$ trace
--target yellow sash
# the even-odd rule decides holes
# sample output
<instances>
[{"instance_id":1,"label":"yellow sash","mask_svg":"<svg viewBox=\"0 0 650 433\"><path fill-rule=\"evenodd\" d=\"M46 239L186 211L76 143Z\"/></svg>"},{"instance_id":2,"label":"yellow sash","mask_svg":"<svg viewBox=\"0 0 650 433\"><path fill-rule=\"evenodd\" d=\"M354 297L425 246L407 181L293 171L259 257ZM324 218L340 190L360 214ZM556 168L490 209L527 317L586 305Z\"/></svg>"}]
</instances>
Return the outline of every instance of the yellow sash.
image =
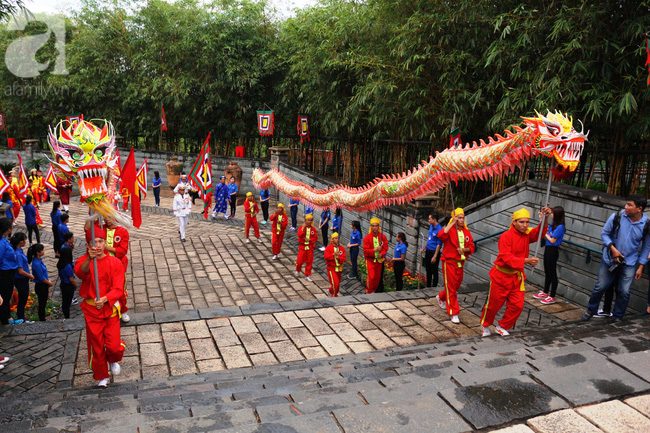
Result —
<instances>
[{"instance_id":1,"label":"yellow sash","mask_svg":"<svg viewBox=\"0 0 650 433\"><path fill-rule=\"evenodd\" d=\"M381 263L385 260L384 259L380 257L380 252L375 251L375 257L374 262L377 263ZM379 237L378 235L377 237L373 237L373 246L375 249L380 246Z\"/></svg>"},{"instance_id":2,"label":"yellow sash","mask_svg":"<svg viewBox=\"0 0 650 433\"><path fill-rule=\"evenodd\" d=\"M113 314L109 317L115 317L117 314L121 318L120 306L118 305L114 305L113 308ZM87 298L86 300L85 298L85 302L94 307L95 306L96 306L95 300L91 298Z\"/></svg>"},{"instance_id":3,"label":"yellow sash","mask_svg":"<svg viewBox=\"0 0 650 433\"><path fill-rule=\"evenodd\" d=\"M107 229L106 234L106 245L112 248L114 247L114 239L115 229ZM114 256L115 256L115 252L109 252L109 255Z\"/></svg>"},{"instance_id":4,"label":"yellow sash","mask_svg":"<svg viewBox=\"0 0 650 433\"><path fill-rule=\"evenodd\" d=\"M522 271L518 271L513 269L504 267L497 265L496 268L501 272L510 275L517 275L519 279L521 282L520 289L521 291L525 291L524 275Z\"/></svg>"},{"instance_id":5,"label":"yellow sash","mask_svg":"<svg viewBox=\"0 0 650 433\"><path fill-rule=\"evenodd\" d=\"M281 231L281 221L283 216L282 215L278 215L277 220L277 233L275 234L279 235Z\"/></svg>"},{"instance_id":6,"label":"yellow sash","mask_svg":"<svg viewBox=\"0 0 650 433\"><path fill-rule=\"evenodd\" d=\"M305 242L305 251L309 250L309 243L311 231L311 227L307 227L306 229Z\"/></svg>"},{"instance_id":7,"label":"yellow sash","mask_svg":"<svg viewBox=\"0 0 650 433\"><path fill-rule=\"evenodd\" d=\"M340 272L342 271L342 267L338 260L339 251L339 247L333 247L335 263L335 270L336 272Z\"/></svg>"}]
</instances>

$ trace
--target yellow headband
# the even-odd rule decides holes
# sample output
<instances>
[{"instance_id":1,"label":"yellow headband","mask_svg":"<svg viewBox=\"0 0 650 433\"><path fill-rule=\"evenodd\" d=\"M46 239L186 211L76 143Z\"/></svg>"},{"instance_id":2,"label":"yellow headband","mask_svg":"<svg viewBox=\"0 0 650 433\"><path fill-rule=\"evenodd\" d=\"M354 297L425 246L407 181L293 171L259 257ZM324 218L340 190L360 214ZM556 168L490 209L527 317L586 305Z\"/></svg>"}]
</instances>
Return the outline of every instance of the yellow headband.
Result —
<instances>
[{"instance_id":1,"label":"yellow headband","mask_svg":"<svg viewBox=\"0 0 650 433\"><path fill-rule=\"evenodd\" d=\"M284 209L284 206L281 202L280 204L279 202L278 207Z\"/></svg>"},{"instance_id":2,"label":"yellow headband","mask_svg":"<svg viewBox=\"0 0 650 433\"><path fill-rule=\"evenodd\" d=\"M451 212L451 216L452 218L447 225L447 226L451 226L452 224L453 217L457 215L465 215L464 211L462 208L458 208ZM465 228L467 229L467 226L465 222L464 227Z\"/></svg>"},{"instance_id":3,"label":"yellow headband","mask_svg":"<svg viewBox=\"0 0 650 433\"><path fill-rule=\"evenodd\" d=\"M333 232L331 235L331 239L338 238L339 236L340 235L336 232Z\"/></svg>"},{"instance_id":4,"label":"yellow headband","mask_svg":"<svg viewBox=\"0 0 650 433\"><path fill-rule=\"evenodd\" d=\"M511 218L512 220L510 227L511 229L513 226L514 221L524 218L530 218L530 214L528 210L524 208L514 212ZM525 233L529 233L532 229L529 227Z\"/></svg>"},{"instance_id":5,"label":"yellow headband","mask_svg":"<svg viewBox=\"0 0 650 433\"><path fill-rule=\"evenodd\" d=\"M246 196L249 197L249 196L253 196L253 193L251 192L247 192Z\"/></svg>"},{"instance_id":6,"label":"yellow headband","mask_svg":"<svg viewBox=\"0 0 650 433\"><path fill-rule=\"evenodd\" d=\"M380 220L377 218L373 218L370 220L370 224L380 224ZM372 228L370 228L369 231L369 233L372 233ZM379 229L379 232L381 232L381 226Z\"/></svg>"},{"instance_id":7,"label":"yellow headband","mask_svg":"<svg viewBox=\"0 0 650 433\"><path fill-rule=\"evenodd\" d=\"M313 216L312 214L308 214L305 216L305 220L313 220Z\"/></svg>"}]
</instances>

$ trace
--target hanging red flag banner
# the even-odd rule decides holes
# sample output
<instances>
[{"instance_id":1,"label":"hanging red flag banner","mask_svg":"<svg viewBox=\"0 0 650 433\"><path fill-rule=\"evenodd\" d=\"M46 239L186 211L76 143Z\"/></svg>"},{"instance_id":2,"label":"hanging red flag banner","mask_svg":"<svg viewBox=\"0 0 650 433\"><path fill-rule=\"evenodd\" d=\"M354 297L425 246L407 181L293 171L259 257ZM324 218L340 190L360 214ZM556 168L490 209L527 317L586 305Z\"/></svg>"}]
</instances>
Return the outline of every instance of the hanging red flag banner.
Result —
<instances>
[{"instance_id":1,"label":"hanging red flag banner","mask_svg":"<svg viewBox=\"0 0 650 433\"><path fill-rule=\"evenodd\" d=\"M10 184L1 168L0 171L0 196L2 195L7 188L9 188Z\"/></svg>"},{"instance_id":2,"label":"hanging red flag banner","mask_svg":"<svg viewBox=\"0 0 650 433\"><path fill-rule=\"evenodd\" d=\"M147 162L148 158L146 158L139 169L136 176L138 193L140 194L140 199L143 200L146 198L147 192L147 177L148 167Z\"/></svg>"},{"instance_id":3,"label":"hanging red flag banner","mask_svg":"<svg viewBox=\"0 0 650 433\"><path fill-rule=\"evenodd\" d=\"M211 132L210 132L207 137L201 150L189 175L190 182L198 189L201 194L201 198L204 203L204 217L208 219L208 210L210 207L213 188L212 177L212 169L209 143Z\"/></svg>"},{"instance_id":4,"label":"hanging red flag banner","mask_svg":"<svg viewBox=\"0 0 650 433\"><path fill-rule=\"evenodd\" d=\"M69 123L71 125L77 124L81 121L83 121L83 114L77 113L72 114L66 115L66 119Z\"/></svg>"},{"instance_id":5,"label":"hanging red flag banner","mask_svg":"<svg viewBox=\"0 0 650 433\"><path fill-rule=\"evenodd\" d=\"M451 135L450 139L450 143L449 147L452 148L455 146L463 144L461 142L460 130L459 130L458 126L451 131L450 135Z\"/></svg>"},{"instance_id":6,"label":"hanging red flag banner","mask_svg":"<svg viewBox=\"0 0 650 433\"><path fill-rule=\"evenodd\" d=\"M161 130L163 131L167 131L167 125L166 118L165 114L164 107L160 107L162 108L161 125Z\"/></svg>"},{"instance_id":7,"label":"hanging red flag banner","mask_svg":"<svg viewBox=\"0 0 650 433\"><path fill-rule=\"evenodd\" d=\"M48 188L52 190L57 191L56 176L52 165L51 163L44 178L44 183Z\"/></svg>"},{"instance_id":8,"label":"hanging red flag banner","mask_svg":"<svg viewBox=\"0 0 650 433\"><path fill-rule=\"evenodd\" d=\"M298 124L297 126L298 134L301 140L301 144L305 140L310 141L309 130L308 115L300 113L298 115Z\"/></svg>"},{"instance_id":9,"label":"hanging red flag banner","mask_svg":"<svg viewBox=\"0 0 650 433\"><path fill-rule=\"evenodd\" d=\"M3 130L6 128L5 115L4 113L0 113L0 129L4 129Z\"/></svg>"},{"instance_id":10,"label":"hanging red flag banner","mask_svg":"<svg viewBox=\"0 0 650 433\"><path fill-rule=\"evenodd\" d=\"M269 135L273 135L274 123L274 118L273 111L257 111L258 123L258 128L260 135L264 136Z\"/></svg>"}]
</instances>

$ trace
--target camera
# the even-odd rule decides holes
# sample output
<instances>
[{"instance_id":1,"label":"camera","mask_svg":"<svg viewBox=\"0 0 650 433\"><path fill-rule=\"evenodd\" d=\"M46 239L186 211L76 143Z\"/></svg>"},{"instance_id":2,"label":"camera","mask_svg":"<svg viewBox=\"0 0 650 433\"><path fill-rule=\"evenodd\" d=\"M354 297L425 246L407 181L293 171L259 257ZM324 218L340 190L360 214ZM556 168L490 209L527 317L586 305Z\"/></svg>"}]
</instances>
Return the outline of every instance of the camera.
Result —
<instances>
[{"instance_id":1,"label":"camera","mask_svg":"<svg viewBox=\"0 0 650 433\"><path fill-rule=\"evenodd\" d=\"M624 258L619 256L619 261L616 261L614 258L612 264L608 267L609 272L614 272L618 271L622 269L626 266L626 262Z\"/></svg>"}]
</instances>

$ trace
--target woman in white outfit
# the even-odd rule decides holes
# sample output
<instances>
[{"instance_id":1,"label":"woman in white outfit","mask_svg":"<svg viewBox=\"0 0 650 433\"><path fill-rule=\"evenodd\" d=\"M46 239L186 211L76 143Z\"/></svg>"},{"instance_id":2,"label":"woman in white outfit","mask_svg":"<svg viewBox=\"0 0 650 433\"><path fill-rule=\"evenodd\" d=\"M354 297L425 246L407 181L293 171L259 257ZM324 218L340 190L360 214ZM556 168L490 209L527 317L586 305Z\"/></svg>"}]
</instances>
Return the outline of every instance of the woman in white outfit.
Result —
<instances>
[{"instance_id":1,"label":"woman in white outfit","mask_svg":"<svg viewBox=\"0 0 650 433\"><path fill-rule=\"evenodd\" d=\"M180 235L182 242L186 242L185 235L185 231L188 224L192 205L190 196L186 194L186 190L184 186L178 187L178 192L175 196L173 202L173 207L174 215L178 218Z\"/></svg>"}]
</instances>

